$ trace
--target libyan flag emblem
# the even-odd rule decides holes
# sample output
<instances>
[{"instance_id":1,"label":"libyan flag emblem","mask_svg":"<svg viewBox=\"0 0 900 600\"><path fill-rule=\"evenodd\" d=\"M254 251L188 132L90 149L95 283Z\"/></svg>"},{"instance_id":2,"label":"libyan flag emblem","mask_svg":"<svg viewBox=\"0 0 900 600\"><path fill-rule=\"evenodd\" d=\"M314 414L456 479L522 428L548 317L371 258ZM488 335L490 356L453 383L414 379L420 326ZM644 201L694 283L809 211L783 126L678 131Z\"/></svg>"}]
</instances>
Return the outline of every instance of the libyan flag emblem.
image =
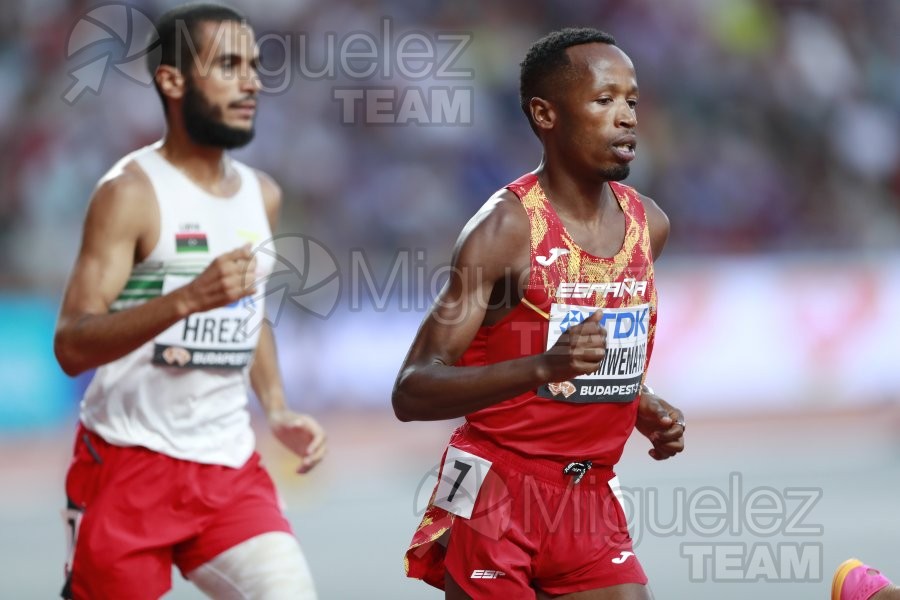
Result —
<instances>
[{"instance_id":1,"label":"libyan flag emblem","mask_svg":"<svg viewBox=\"0 0 900 600\"><path fill-rule=\"evenodd\" d=\"M191 252L208 252L208 244L206 234L197 232L192 232L188 233L176 233L176 253Z\"/></svg>"}]
</instances>

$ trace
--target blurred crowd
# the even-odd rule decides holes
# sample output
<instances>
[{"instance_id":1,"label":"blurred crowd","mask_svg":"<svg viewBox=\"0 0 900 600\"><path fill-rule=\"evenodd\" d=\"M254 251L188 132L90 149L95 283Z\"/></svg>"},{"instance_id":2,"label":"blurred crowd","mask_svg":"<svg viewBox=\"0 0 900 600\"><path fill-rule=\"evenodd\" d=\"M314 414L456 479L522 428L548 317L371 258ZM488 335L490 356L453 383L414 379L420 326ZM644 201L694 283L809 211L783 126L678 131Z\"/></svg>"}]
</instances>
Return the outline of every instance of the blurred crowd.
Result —
<instances>
[{"instance_id":1,"label":"blurred crowd","mask_svg":"<svg viewBox=\"0 0 900 600\"><path fill-rule=\"evenodd\" d=\"M795 252L877 252L900 248L900 4L894 0L821 1L773 0L600 0L554 1L270 0L255 3L233 0L231 4L246 14L259 35L290 37L300 50L290 60L320 60L330 39L358 31L381 37L386 17L395 34L415 30L433 39L440 32L473 36L455 66L472 70L473 79L405 79L400 73L376 73L366 81L305 77L296 66L279 75L290 79L280 92L263 94L254 142L235 156L272 174L285 189L286 203L280 230L313 236L341 256L351 248L366 249L374 265L400 248L425 249L430 264L445 262L456 235L471 213L498 188L539 164L540 148L518 106L518 65L532 41L561 26L593 26L610 32L635 63L640 87L638 159L627 182L658 201L674 223L667 253L695 255ZM72 106L62 100L78 58L66 56L69 32L97 2L54 0L29 0L5 5L0 17L0 288L58 293L77 250L85 207L95 182L121 155L161 137L163 120L159 101L153 90L110 71L99 94L84 93ZM345 121L334 90L346 86L430 89L445 86L474 89L471 124L395 126ZM140 0L128 4L153 18L177 2ZM289 57L273 43L263 45L263 64L270 68Z\"/></svg>"}]
</instances>

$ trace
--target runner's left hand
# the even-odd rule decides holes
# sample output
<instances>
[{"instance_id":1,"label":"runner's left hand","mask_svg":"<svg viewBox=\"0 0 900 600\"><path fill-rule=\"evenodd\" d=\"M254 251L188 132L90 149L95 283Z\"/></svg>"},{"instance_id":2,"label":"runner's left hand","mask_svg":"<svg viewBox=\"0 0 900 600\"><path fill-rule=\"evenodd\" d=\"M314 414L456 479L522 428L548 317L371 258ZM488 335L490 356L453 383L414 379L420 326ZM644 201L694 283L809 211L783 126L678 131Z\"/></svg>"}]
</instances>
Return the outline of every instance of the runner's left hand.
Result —
<instances>
[{"instance_id":1,"label":"runner's left hand","mask_svg":"<svg viewBox=\"0 0 900 600\"><path fill-rule=\"evenodd\" d=\"M672 406L654 393L644 391L640 396L636 426L639 432L649 439L654 446L649 451L649 455L656 460L665 460L684 450L684 417L682 411Z\"/></svg>"},{"instance_id":2,"label":"runner's left hand","mask_svg":"<svg viewBox=\"0 0 900 600\"><path fill-rule=\"evenodd\" d=\"M295 454L302 459L297 471L301 474L307 473L321 461L326 451L326 436L323 429L317 421L309 415L296 413L292 411L285 409L268 414L268 420L274 435L280 442Z\"/></svg>"}]
</instances>

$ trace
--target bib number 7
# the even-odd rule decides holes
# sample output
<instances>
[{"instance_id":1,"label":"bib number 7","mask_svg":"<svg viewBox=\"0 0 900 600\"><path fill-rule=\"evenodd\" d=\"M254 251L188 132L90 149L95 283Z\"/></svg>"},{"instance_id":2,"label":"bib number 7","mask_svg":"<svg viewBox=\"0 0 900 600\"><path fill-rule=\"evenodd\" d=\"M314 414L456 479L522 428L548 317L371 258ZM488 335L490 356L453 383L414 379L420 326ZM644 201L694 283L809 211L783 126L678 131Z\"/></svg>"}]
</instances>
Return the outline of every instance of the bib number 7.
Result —
<instances>
[{"instance_id":1,"label":"bib number 7","mask_svg":"<svg viewBox=\"0 0 900 600\"><path fill-rule=\"evenodd\" d=\"M434 505L456 515L469 519L472 514L479 492L492 466L492 462L460 449L450 446L441 469L437 489L435 495Z\"/></svg>"}]
</instances>

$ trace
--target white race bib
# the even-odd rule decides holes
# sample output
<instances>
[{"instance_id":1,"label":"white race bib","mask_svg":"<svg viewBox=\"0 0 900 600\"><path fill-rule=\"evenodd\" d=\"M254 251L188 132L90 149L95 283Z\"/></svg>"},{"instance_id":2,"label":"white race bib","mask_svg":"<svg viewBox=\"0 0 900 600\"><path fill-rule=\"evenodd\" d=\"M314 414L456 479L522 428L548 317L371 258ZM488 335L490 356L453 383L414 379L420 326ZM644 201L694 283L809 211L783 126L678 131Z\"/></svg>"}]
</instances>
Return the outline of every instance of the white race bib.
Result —
<instances>
[{"instance_id":1,"label":"white race bib","mask_svg":"<svg viewBox=\"0 0 900 600\"><path fill-rule=\"evenodd\" d=\"M65 530L65 537L67 549L67 555L65 563L64 570L66 577L70 576L73 564L78 535L83 514L83 510L75 508L63 509L61 514L63 519Z\"/></svg>"},{"instance_id":2,"label":"white race bib","mask_svg":"<svg viewBox=\"0 0 900 600\"><path fill-rule=\"evenodd\" d=\"M249 364L255 350L264 314L263 288L255 296L242 298L226 306L191 315L167 329L155 338L153 362L164 366L188 368L242 368ZM193 276L165 275L162 292L166 294L187 284L192 280Z\"/></svg>"},{"instance_id":3,"label":"white race bib","mask_svg":"<svg viewBox=\"0 0 900 600\"><path fill-rule=\"evenodd\" d=\"M492 462L460 449L450 446L447 452L445 460L439 477L439 481L433 504L449 512L467 519L471 518L477 497L486 477L492 466Z\"/></svg>"},{"instance_id":4,"label":"white race bib","mask_svg":"<svg viewBox=\"0 0 900 600\"><path fill-rule=\"evenodd\" d=\"M650 322L650 304L642 304L635 306L603 309L601 324L607 331L606 356L596 371L568 381L551 383L538 388L538 396L576 403L625 403L633 401L638 395L646 361ZM564 332L582 322L596 311L597 307L552 303L546 349L552 348Z\"/></svg>"}]
</instances>

